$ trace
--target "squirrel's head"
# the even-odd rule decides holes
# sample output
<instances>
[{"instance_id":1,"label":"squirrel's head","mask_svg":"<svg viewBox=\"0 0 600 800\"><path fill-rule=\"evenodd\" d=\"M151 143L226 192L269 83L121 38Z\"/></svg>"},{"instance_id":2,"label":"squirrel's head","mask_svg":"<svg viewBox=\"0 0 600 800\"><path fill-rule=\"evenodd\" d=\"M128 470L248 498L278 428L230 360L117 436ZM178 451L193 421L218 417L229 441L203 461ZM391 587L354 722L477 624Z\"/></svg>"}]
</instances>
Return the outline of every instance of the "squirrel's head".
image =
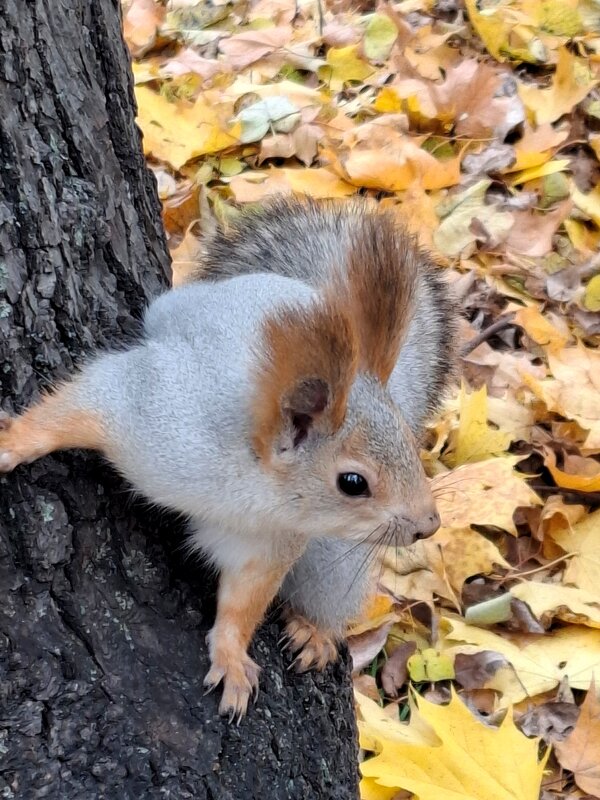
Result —
<instances>
[{"instance_id":1,"label":"squirrel's head","mask_svg":"<svg viewBox=\"0 0 600 800\"><path fill-rule=\"evenodd\" d=\"M440 520L419 458L416 440L384 387L394 367L414 309L419 253L411 239L386 224L375 229L373 239L358 243L344 272L336 275L320 299L307 306L284 307L265 321L252 414L252 442L264 469L271 474L287 501L279 506L278 514L284 509L292 526L308 536L334 536L409 544L436 531Z\"/></svg>"}]
</instances>

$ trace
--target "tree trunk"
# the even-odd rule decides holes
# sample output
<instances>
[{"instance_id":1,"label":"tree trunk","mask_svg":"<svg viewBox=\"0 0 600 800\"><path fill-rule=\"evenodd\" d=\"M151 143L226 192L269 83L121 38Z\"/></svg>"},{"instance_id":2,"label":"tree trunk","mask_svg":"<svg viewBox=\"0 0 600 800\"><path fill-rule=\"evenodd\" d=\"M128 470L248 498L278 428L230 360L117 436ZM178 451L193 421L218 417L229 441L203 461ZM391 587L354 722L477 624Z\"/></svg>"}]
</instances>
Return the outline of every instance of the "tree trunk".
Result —
<instances>
[{"instance_id":1,"label":"tree trunk","mask_svg":"<svg viewBox=\"0 0 600 800\"><path fill-rule=\"evenodd\" d=\"M208 666L204 638L214 614L211 581L181 557L182 523L133 499L119 478L97 457L72 452L49 457L0 479L0 795L8 799L174 798L348 799L357 797L356 748L347 658L322 675L297 676L277 649L278 623L269 618L253 646L253 655L263 667L260 696L239 728L217 717L217 696L203 696L202 678ZM118 0L0 0L0 400L9 413L29 403L47 384L70 373L93 347L107 347L134 335L143 305L168 284L169 266L155 184L144 163L134 113L128 56L121 37Z\"/></svg>"}]
</instances>

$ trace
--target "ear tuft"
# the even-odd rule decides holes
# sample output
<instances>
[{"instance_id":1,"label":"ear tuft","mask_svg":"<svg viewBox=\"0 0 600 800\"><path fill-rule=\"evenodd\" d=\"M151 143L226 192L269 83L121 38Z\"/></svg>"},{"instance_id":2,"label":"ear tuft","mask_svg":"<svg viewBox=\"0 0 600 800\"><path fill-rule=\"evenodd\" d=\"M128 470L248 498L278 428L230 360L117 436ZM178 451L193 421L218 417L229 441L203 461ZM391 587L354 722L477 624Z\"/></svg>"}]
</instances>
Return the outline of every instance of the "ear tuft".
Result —
<instances>
[{"instance_id":1,"label":"ear tuft","mask_svg":"<svg viewBox=\"0 0 600 800\"><path fill-rule=\"evenodd\" d=\"M345 298L361 344L361 367L379 379L383 384L387 382L396 363L410 323L415 313L420 266L425 257L419 248L414 237L399 225L391 210L374 209L358 218L346 264L338 274L336 293Z\"/></svg>"}]
</instances>

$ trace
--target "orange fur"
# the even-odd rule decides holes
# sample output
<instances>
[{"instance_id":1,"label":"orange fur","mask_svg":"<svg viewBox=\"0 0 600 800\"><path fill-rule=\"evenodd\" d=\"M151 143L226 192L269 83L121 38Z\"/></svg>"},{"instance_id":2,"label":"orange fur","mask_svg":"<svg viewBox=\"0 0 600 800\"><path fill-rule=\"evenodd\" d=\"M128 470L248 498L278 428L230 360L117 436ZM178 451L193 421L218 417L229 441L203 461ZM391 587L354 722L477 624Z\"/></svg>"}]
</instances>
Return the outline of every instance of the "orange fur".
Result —
<instances>
[{"instance_id":1,"label":"orange fur","mask_svg":"<svg viewBox=\"0 0 600 800\"><path fill-rule=\"evenodd\" d=\"M6 463L11 469L21 463L27 463L56 450L78 448L104 450L107 439L104 424L99 414L88 411L74 409L69 401L70 384L65 384L54 393L46 396L20 416L13 418L3 418L0 424L0 451L6 454Z\"/></svg>"},{"instance_id":2,"label":"orange fur","mask_svg":"<svg viewBox=\"0 0 600 800\"><path fill-rule=\"evenodd\" d=\"M349 312L356 325L361 346L361 366L379 379L382 383L386 383L397 361L415 307L419 267L422 256L414 239L399 226L391 212L379 209L361 217L357 224L356 235L343 272L338 273L336 282L339 293L346 298Z\"/></svg>"},{"instance_id":3,"label":"orange fur","mask_svg":"<svg viewBox=\"0 0 600 800\"><path fill-rule=\"evenodd\" d=\"M329 389L326 406L318 415L319 425L332 434L340 427L344 419L348 393L356 373L358 362L358 345L355 328L345 309L330 298L326 299L307 308L288 307L267 319L264 326L264 350L262 363L257 380L257 390L253 406L253 444L258 455L267 460L275 437L284 423L286 404L295 392L301 388L303 381L321 380Z\"/></svg>"},{"instance_id":4,"label":"orange fur","mask_svg":"<svg viewBox=\"0 0 600 800\"><path fill-rule=\"evenodd\" d=\"M265 569L264 562L251 561L240 571L223 570L220 577L216 620L210 634L211 667L204 681L210 688L223 680L223 695L219 708L221 712L240 717L245 713L250 696L258 687L259 668L249 656L247 650L255 630L262 620L268 607L275 596L290 565L288 562Z\"/></svg>"}]
</instances>

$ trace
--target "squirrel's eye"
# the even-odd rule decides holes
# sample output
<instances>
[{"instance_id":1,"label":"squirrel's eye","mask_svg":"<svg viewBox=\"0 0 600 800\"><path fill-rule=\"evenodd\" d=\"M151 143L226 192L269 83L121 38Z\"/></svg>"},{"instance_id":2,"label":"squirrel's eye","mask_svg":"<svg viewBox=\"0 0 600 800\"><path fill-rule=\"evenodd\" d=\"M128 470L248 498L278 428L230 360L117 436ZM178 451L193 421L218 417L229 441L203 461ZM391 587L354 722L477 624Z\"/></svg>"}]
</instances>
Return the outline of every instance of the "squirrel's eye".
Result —
<instances>
[{"instance_id":1,"label":"squirrel's eye","mask_svg":"<svg viewBox=\"0 0 600 800\"><path fill-rule=\"evenodd\" d=\"M369 486L367 481L361 474L349 472L347 473L339 473L337 480L337 484L338 488L343 494L354 497L363 496L369 496L370 494Z\"/></svg>"}]
</instances>

